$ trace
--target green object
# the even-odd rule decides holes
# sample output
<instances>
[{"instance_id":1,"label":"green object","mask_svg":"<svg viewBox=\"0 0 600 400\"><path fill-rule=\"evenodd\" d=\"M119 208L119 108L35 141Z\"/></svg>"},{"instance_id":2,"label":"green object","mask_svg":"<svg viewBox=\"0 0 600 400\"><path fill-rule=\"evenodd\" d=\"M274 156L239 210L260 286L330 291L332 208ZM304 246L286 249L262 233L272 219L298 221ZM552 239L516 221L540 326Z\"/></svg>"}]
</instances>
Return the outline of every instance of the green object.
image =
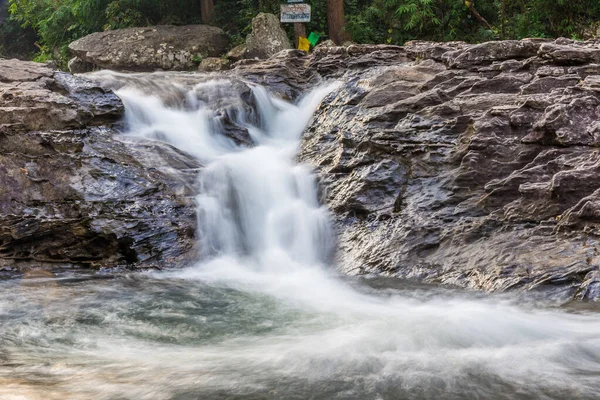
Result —
<instances>
[{"instance_id":1,"label":"green object","mask_svg":"<svg viewBox=\"0 0 600 400\"><path fill-rule=\"evenodd\" d=\"M321 36L314 32L311 32L308 38L308 40L313 47L317 44Z\"/></svg>"}]
</instances>

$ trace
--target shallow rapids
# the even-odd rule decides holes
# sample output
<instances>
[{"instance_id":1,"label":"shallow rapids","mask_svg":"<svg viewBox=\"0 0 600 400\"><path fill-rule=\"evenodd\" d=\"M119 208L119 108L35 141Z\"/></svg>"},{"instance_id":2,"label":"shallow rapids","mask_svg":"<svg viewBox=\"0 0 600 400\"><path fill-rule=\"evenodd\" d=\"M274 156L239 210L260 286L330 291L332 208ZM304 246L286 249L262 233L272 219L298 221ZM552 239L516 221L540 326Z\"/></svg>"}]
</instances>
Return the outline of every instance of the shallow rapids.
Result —
<instances>
[{"instance_id":1,"label":"shallow rapids","mask_svg":"<svg viewBox=\"0 0 600 400\"><path fill-rule=\"evenodd\" d=\"M128 133L124 140L161 140L197 157L204 166L198 177L198 239L202 259L195 265L169 271L128 274L39 274L0 280L0 399L444 399L597 399L600 393L600 315L594 311L554 307L553 303L509 296L487 296L387 279L339 277L333 264L336 236L327 210L319 201L316 181L309 167L296 164L299 140L314 111L325 96L335 96L336 85L320 87L293 105L270 95L261 87L251 88L253 111L238 105L226 108L227 118L217 118L223 99L235 99L236 93L227 80L204 82L186 92L182 104L166 105L164 100L127 86L118 92L126 104ZM224 119L246 129L254 146L241 146L225 134Z\"/></svg>"}]
</instances>

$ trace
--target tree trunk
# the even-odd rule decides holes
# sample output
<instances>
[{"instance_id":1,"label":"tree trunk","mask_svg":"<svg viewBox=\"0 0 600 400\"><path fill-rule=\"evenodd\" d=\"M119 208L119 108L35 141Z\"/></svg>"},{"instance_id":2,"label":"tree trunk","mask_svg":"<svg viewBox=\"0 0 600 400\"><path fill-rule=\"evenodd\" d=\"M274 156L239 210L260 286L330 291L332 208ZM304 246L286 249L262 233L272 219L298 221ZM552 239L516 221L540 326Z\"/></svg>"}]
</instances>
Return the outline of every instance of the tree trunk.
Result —
<instances>
[{"instance_id":1,"label":"tree trunk","mask_svg":"<svg viewBox=\"0 0 600 400\"><path fill-rule=\"evenodd\" d=\"M201 10L201 19L203 24L209 24L213 21L214 13L214 5L213 0L200 0Z\"/></svg>"},{"instance_id":2,"label":"tree trunk","mask_svg":"<svg viewBox=\"0 0 600 400\"><path fill-rule=\"evenodd\" d=\"M304 23L294 23L294 34L295 48L297 48L299 44L299 38L302 37L307 37L306 32L306 27Z\"/></svg>"},{"instance_id":3,"label":"tree trunk","mask_svg":"<svg viewBox=\"0 0 600 400\"><path fill-rule=\"evenodd\" d=\"M484 26L490 30L492 30L491 26L485 18L479 14L474 5L474 0L468 0L464 2L467 7L471 12L476 19Z\"/></svg>"},{"instance_id":4,"label":"tree trunk","mask_svg":"<svg viewBox=\"0 0 600 400\"><path fill-rule=\"evenodd\" d=\"M327 12L328 24L329 38L338 45L341 44L345 41L350 40L350 37L345 30L345 24L344 5L343 0L327 0Z\"/></svg>"}]
</instances>

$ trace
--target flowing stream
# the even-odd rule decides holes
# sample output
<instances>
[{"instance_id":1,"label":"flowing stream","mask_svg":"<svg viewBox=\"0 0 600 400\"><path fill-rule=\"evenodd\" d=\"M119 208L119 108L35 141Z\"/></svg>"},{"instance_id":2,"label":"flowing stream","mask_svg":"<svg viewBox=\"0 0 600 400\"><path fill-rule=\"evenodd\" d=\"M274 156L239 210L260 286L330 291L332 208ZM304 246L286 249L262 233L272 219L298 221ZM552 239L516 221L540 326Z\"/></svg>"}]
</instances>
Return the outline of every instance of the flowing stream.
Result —
<instances>
[{"instance_id":1,"label":"flowing stream","mask_svg":"<svg viewBox=\"0 0 600 400\"><path fill-rule=\"evenodd\" d=\"M336 240L327 208L319 203L317 185L309 167L295 163L302 133L322 99L338 88L334 85L322 86L293 105L271 96L261 86L251 89L257 112L234 107L230 118L247 129L256 146L242 147L222 133L223 127L215 117L215 103L236 97L227 80L202 82L186 94L185 106L167 105L158 98L125 87L119 93L126 105L129 135L167 142L198 158L204 166L198 176L198 238L203 258L196 265L170 271L127 274L34 274L26 279L6 279L0 282L0 399L595 399L600 398L600 315L594 311L555 307L552 303L513 296L490 296L381 278L351 278L338 275L332 261Z\"/></svg>"}]
</instances>

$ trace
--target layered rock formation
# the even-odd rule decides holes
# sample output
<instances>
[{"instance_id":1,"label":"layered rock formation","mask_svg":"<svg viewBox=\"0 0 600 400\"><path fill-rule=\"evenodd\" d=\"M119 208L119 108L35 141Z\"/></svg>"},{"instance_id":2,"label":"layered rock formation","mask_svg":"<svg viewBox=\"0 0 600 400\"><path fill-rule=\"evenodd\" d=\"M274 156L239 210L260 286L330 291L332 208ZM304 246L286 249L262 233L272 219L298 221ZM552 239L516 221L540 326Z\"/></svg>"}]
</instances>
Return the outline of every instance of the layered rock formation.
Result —
<instances>
[{"instance_id":1,"label":"layered rock formation","mask_svg":"<svg viewBox=\"0 0 600 400\"><path fill-rule=\"evenodd\" d=\"M337 220L340 237L340 268L351 274L378 273L491 291L553 287L577 298L600 298L600 183L598 172L600 161L600 44L593 41L582 43L563 39L552 41L533 40L494 42L478 45L411 42L404 47L382 46L358 46L317 49L310 59L295 54L289 62L305 82L315 82L319 77L340 79L344 85L323 103L306 134L300 159L315 166L318 171L327 201ZM268 65L238 68L264 71ZM290 91L295 90L296 77L292 75ZM306 66L301 74L298 65Z\"/></svg>"},{"instance_id":2,"label":"layered rock formation","mask_svg":"<svg viewBox=\"0 0 600 400\"><path fill-rule=\"evenodd\" d=\"M169 172L199 167L194 160L170 147L152 142L118 140L112 125L122 116L123 106L119 98L103 87L82 78L51 70L44 65L13 60L0 60L0 271L38 267L56 268L133 266L156 267L184 262L192 254L194 245L195 213L191 197L194 173L189 182L182 178L182 174ZM148 158L146 148L151 148L158 156Z\"/></svg>"}]
</instances>

